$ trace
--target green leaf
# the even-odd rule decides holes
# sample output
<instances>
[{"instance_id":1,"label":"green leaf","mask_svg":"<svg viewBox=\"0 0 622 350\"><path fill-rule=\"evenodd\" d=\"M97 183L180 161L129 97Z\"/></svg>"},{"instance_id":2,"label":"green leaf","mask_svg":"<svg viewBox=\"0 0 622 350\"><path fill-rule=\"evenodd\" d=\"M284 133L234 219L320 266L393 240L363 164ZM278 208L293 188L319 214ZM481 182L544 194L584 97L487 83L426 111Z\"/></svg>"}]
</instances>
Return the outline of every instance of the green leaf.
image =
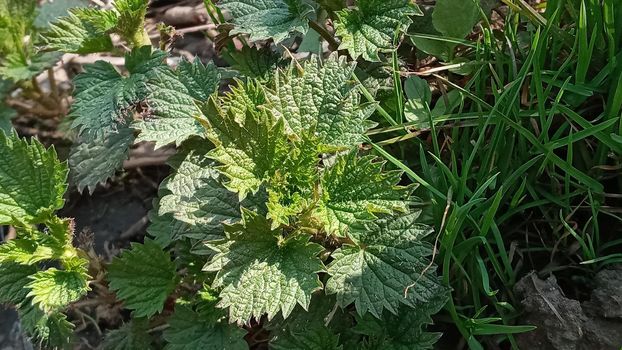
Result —
<instances>
[{"instance_id":1,"label":"green leaf","mask_svg":"<svg viewBox=\"0 0 622 350\"><path fill-rule=\"evenodd\" d=\"M88 0L46 0L40 7L36 18L34 22L34 26L41 29L48 28L52 22L56 20L60 17L68 16L70 8L86 7L90 4Z\"/></svg>"},{"instance_id":2,"label":"green leaf","mask_svg":"<svg viewBox=\"0 0 622 350\"><path fill-rule=\"evenodd\" d=\"M104 140L96 139L89 142L79 141L73 145L69 158L70 174L71 181L76 184L79 192L83 191L85 187L90 191L88 192L93 193L97 185L104 182L115 174L116 171L122 168L124 160L128 158L130 147L134 141L134 130L127 127L119 129L118 133L111 133L105 136Z\"/></svg>"},{"instance_id":3,"label":"green leaf","mask_svg":"<svg viewBox=\"0 0 622 350\"><path fill-rule=\"evenodd\" d=\"M175 172L161 183L162 194L159 204L159 215L172 214L173 218L188 225L187 229L177 233L173 238L179 235L202 240L212 240L224 238L223 224L232 224L241 218L238 196L225 188L222 182L222 177L215 167L215 162L206 157L211 148L204 139L186 141L183 150L168 161Z\"/></svg>"},{"instance_id":4,"label":"green leaf","mask_svg":"<svg viewBox=\"0 0 622 350\"><path fill-rule=\"evenodd\" d=\"M374 350L429 350L434 349L434 345L442 334L434 332L425 332L425 325L432 323L431 315L439 311L443 306L447 299L447 295L441 293L435 298L424 305L421 310L412 310L405 307L400 308L397 315L385 311L381 319L376 318L368 314L362 317L358 317L354 332L367 336L367 339L360 345L362 349Z\"/></svg>"},{"instance_id":5,"label":"green leaf","mask_svg":"<svg viewBox=\"0 0 622 350\"><path fill-rule=\"evenodd\" d=\"M271 230L271 222L256 213L243 209L243 222L224 227L227 239L210 243L207 245L217 253L203 269L217 272L213 285L214 288L223 287L218 307L229 308L229 319L242 324L253 318L258 319L264 314L271 320L280 310L284 318L288 316L298 303L306 310L311 299L311 294L322 287L317 273L324 271L324 266L317 256L323 249L320 245L308 242L309 237L302 234L285 237L281 236L282 230Z\"/></svg>"},{"instance_id":6,"label":"green leaf","mask_svg":"<svg viewBox=\"0 0 622 350\"><path fill-rule=\"evenodd\" d=\"M271 114L264 110L248 109L245 115L239 116L230 111L224 112L213 99L208 103L206 115L209 122L208 129L208 137L216 147L208 153L209 157L221 163L217 168L228 180L226 187L230 190L239 194L240 200L244 199L248 193L256 193L263 182L271 177L280 165L286 154L286 140L282 120L275 121Z\"/></svg>"},{"instance_id":7,"label":"green leaf","mask_svg":"<svg viewBox=\"0 0 622 350\"><path fill-rule=\"evenodd\" d=\"M230 68L237 70L242 76L263 81L269 81L274 72L283 62L282 56L277 54L268 47L258 48L254 46L243 46L240 51L223 51L222 54L223 59L232 67Z\"/></svg>"},{"instance_id":8,"label":"green leaf","mask_svg":"<svg viewBox=\"0 0 622 350\"><path fill-rule=\"evenodd\" d=\"M423 8L424 15L420 17L414 17L413 22L409 28L410 39L416 48L426 53L440 58L444 60L449 60L450 54L455 46L454 44L442 40L443 35L434 28L433 21L433 8ZM441 40L429 39L431 38L425 36L432 36L437 38L441 38Z\"/></svg>"},{"instance_id":9,"label":"green leaf","mask_svg":"<svg viewBox=\"0 0 622 350\"><path fill-rule=\"evenodd\" d=\"M350 55L355 59L361 56L368 61L381 61L377 52L389 52L396 49L394 42L395 32L404 32L412 22L409 16L423 14L418 6L409 0L358 0L356 9L347 9L337 12L338 20L335 24L336 34L342 41L338 49L347 49Z\"/></svg>"},{"instance_id":10,"label":"green leaf","mask_svg":"<svg viewBox=\"0 0 622 350\"><path fill-rule=\"evenodd\" d=\"M32 302L40 307L44 311L48 312L58 310L79 299L87 293L89 289L85 276L79 271L75 271L59 270L55 268L50 268L47 270L38 272L29 277L32 281L26 286L32 290L27 296L32 297Z\"/></svg>"},{"instance_id":11,"label":"green leaf","mask_svg":"<svg viewBox=\"0 0 622 350\"><path fill-rule=\"evenodd\" d=\"M271 337L269 345L271 349L279 349L283 350L296 349L321 350L335 350L342 349L340 342L340 337L337 332L350 327L352 321L349 316L341 310L336 309L335 301L334 297L326 296L322 294L315 294L311 301L308 311L298 306L290 316L285 319L279 318L267 324L266 327L270 332Z\"/></svg>"},{"instance_id":12,"label":"green leaf","mask_svg":"<svg viewBox=\"0 0 622 350\"><path fill-rule=\"evenodd\" d=\"M164 333L163 337L168 343L165 348L167 350L194 350L198 349L207 350L243 350L248 349L248 345L244 339L246 331L234 325L227 324L226 322L215 321L212 317L203 313L194 311L189 307L182 305L177 305L173 314L168 322L170 326Z\"/></svg>"},{"instance_id":13,"label":"green leaf","mask_svg":"<svg viewBox=\"0 0 622 350\"><path fill-rule=\"evenodd\" d=\"M437 0L432 17L434 28L447 37L461 39L465 37L472 31L473 27L477 22L479 18L479 8L478 3L474 0Z\"/></svg>"},{"instance_id":14,"label":"green leaf","mask_svg":"<svg viewBox=\"0 0 622 350\"><path fill-rule=\"evenodd\" d=\"M131 249L123 252L120 257L114 258L108 269L108 277L110 288L115 291L119 299L123 300L126 308L133 310L133 317L150 317L162 311L166 300L176 287L178 280L175 266L168 253L162 250L159 245L149 239L145 239L145 244L131 243Z\"/></svg>"},{"instance_id":15,"label":"green leaf","mask_svg":"<svg viewBox=\"0 0 622 350\"><path fill-rule=\"evenodd\" d=\"M107 134L114 133L129 124L133 117L132 112L139 112L144 119L131 124L142 132L136 141L155 141L157 148L173 142L180 143L187 138L205 132L194 116L199 114L187 89L179 80L175 72L165 63L166 53L158 50L152 51L151 47L145 46L126 54L126 67L130 74L126 77L122 76L110 63L99 61L85 67L85 72L75 77L75 99L71 114L75 117L72 126L79 129L81 136L87 141L105 138ZM136 110L142 106L147 110Z\"/></svg>"},{"instance_id":16,"label":"green leaf","mask_svg":"<svg viewBox=\"0 0 622 350\"><path fill-rule=\"evenodd\" d=\"M446 292L435 273L435 268L427 258L432 254L432 246L419 240L431 232L432 228L415 222L420 212L415 212L404 216L384 218L371 222L367 222L351 228L351 236L358 245L345 245L332 253L333 260L328 267L328 272L331 276L326 285L326 294L336 294L339 305L345 307L354 302L357 311L361 316L368 311L376 317L381 317L384 308L396 314L401 304L414 308L420 308L437 295Z\"/></svg>"},{"instance_id":17,"label":"green leaf","mask_svg":"<svg viewBox=\"0 0 622 350\"><path fill-rule=\"evenodd\" d=\"M0 105L0 133L4 132L6 134L10 134L13 127L12 124L11 120L15 117L17 116L17 111L11 108L4 105ZM1 94L0 97L1 99Z\"/></svg>"},{"instance_id":18,"label":"green leaf","mask_svg":"<svg viewBox=\"0 0 622 350\"><path fill-rule=\"evenodd\" d=\"M409 208L412 186L397 186L403 174L399 171L382 172L384 162L376 161L374 156L357 157L357 152L353 151L346 155L339 157L334 165L325 171L321 180L324 192L322 196L322 200L316 214L324 223L327 232L343 236L347 233L350 226L361 221L370 221L376 219L378 214L405 213Z\"/></svg>"},{"instance_id":19,"label":"green leaf","mask_svg":"<svg viewBox=\"0 0 622 350\"><path fill-rule=\"evenodd\" d=\"M376 108L374 103L361 103L360 94L352 82L352 77L355 67L355 63L348 63L345 57L338 58L335 54L323 63L316 57L306 62L300 72L296 63L292 64L288 70L276 76L273 89L267 89L266 93L270 103L269 107L278 119L284 120L287 133L293 138L297 138L299 134L305 130L313 130L323 144L336 147L351 147L361 143L365 132L375 124L367 120Z\"/></svg>"},{"instance_id":20,"label":"green leaf","mask_svg":"<svg viewBox=\"0 0 622 350\"><path fill-rule=\"evenodd\" d=\"M135 318L130 321L122 325L119 329L113 330L107 333L102 346L104 350L150 350L154 349L151 336L147 333L149 325L148 319Z\"/></svg>"},{"instance_id":21,"label":"green leaf","mask_svg":"<svg viewBox=\"0 0 622 350\"><path fill-rule=\"evenodd\" d=\"M173 71L163 63L163 65L148 72L149 79L146 83L147 92L142 101L147 103L150 110L148 114L144 116L142 121L134 122L132 126L141 131L136 142L147 141L155 142L156 149L172 143L179 145L185 140L192 136L203 135L205 130L195 118L200 114L194 103L192 96Z\"/></svg>"},{"instance_id":22,"label":"green leaf","mask_svg":"<svg viewBox=\"0 0 622 350\"><path fill-rule=\"evenodd\" d=\"M29 277L37 272L36 266L25 265L13 263L0 263L0 304L9 303L15 305L19 304L26 300L29 290L26 286L29 282ZM3 243L0 248L4 246Z\"/></svg>"},{"instance_id":23,"label":"green leaf","mask_svg":"<svg viewBox=\"0 0 622 350\"><path fill-rule=\"evenodd\" d=\"M38 75L45 70L54 66L58 61L62 55L62 53L54 52L40 52L35 54L25 62L20 55L8 55L0 68L0 75L4 78L9 79L15 82L24 80L28 80Z\"/></svg>"},{"instance_id":24,"label":"green leaf","mask_svg":"<svg viewBox=\"0 0 622 350\"><path fill-rule=\"evenodd\" d=\"M113 46L109 33L117 24L118 17L114 12L101 10L90 8L76 8L69 11L69 16L59 18L57 22L49 24L49 28L41 34L42 41L47 50L53 50L62 52L84 54L99 52L107 52L112 50Z\"/></svg>"},{"instance_id":25,"label":"green leaf","mask_svg":"<svg viewBox=\"0 0 622 350\"><path fill-rule=\"evenodd\" d=\"M217 3L221 8L228 11L232 17L232 22L235 26L230 34L249 34L251 41L273 39L276 44L289 37L294 32L305 34L308 29L308 17L314 13L313 6L304 0L222 0Z\"/></svg>"},{"instance_id":26,"label":"green leaf","mask_svg":"<svg viewBox=\"0 0 622 350\"><path fill-rule=\"evenodd\" d=\"M408 122L418 122L417 126L420 128L424 128L429 127L429 112L432 99L432 93L426 80L423 79L416 76L411 76L404 83L404 89L407 100L405 106L405 116Z\"/></svg>"},{"instance_id":27,"label":"green leaf","mask_svg":"<svg viewBox=\"0 0 622 350\"><path fill-rule=\"evenodd\" d=\"M221 77L220 73L215 65L211 62L205 65L201 62L199 58L195 58L192 63L183 58L177 69L180 81L187 89L193 98L200 101L207 101L211 95L215 93L218 89Z\"/></svg>"},{"instance_id":28,"label":"green leaf","mask_svg":"<svg viewBox=\"0 0 622 350\"><path fill-rule=\"evenodd\" d=\"M0 194L0 225L24 222L35 224L43 222L55 211L61 208L64 204L63 196L66 190L67 167L57 159L56 151L52 148L46 149L37 139L32 139L30 143L25 140L19 139L14 132L8 136L0 132L0 179L0 188L4 189Z\"/></svg>"},{"instance_id":29,"label":"green leaf","mask_svg":"<svg viewBox=\"0 0 622 350\"><path fill-rule=\"evenodd\" d=\"M68 349L70 344L74 327L72 323L69 322L64 314L58 312L46 313L37 307L28 302L22 305L18 310L22 326L25 332L30 335L35 337L41 341L44 348L55 349Z\"/></svg>"}]
</instances>

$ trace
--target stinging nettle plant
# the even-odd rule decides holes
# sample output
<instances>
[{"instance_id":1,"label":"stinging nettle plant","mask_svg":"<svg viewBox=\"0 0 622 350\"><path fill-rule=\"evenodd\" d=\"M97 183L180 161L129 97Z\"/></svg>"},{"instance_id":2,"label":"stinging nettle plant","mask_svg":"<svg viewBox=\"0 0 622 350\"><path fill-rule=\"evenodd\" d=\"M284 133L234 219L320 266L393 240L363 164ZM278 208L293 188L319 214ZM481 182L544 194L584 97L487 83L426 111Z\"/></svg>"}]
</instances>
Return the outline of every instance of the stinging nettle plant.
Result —
<instances>
[{"instance_id":1,"label":"stinging nettle plant","mask_svg":"<svg viewBox=\"0 0 622 350\"><path fill-rule=\"evenodd\" d=\"M413 195L414 185L402 185L402 172L384 169L384 162L365 152L366 132L375 126L376 102L364 102L360 84L354 79L356 63L336 53L285 64L262 49L249 47L229 55L243 72L226 93L219 94L220 70L212 64L183 60L174 69L167 64L167 52L149 47L142 27L147 4L137 0L119 0L113 10L77 9L51 26L42 39L48 49L80 53L112 50L110 33L119 34L132 49L125 56L125 72L102 60L88 65L74 80L75 90L69 118L78 138L68 159L70 181L81 191L86 187L90 192L120 169L134 143L149 141L159 148L173 143L179 151L168 161L173 171L162 183L150 217L148 236L102 268L97 259L73 245L72 220L56 218L54 211L62 207L68 167L57 160L53 149L45 150L38 141L25 142L12 133L0 135L2 154L10 155L0 163L0 185L10 191L0 197L0 224L18 227L18 238L0 246L1 301L17 305L27 325L28 316L37 311L37 323L25 329L52 347L69 347L71 327L62 311L89 292L89 281L105 273L105 284L132 314L131 321L106 335L104 349L248 349L247 330L258 325L268 332L270 346L276 349L431 349L441 334L425 331L448 298L448 288L441 283L431 258L434 247L423 239L434 230L418 221L420 201ZM383 52L395 51L394 32L403 33L411 22L410 16L422 14L410 1L361 0L355 9L333 8L340 45L353 58L379 61ZM231 34L248 34L250 39L281 41L307 30L326 14L318 4L304 1L226 1L218 5L233 16ZM30 181L18 186L11 170L19 168ZM253 60L247 55L258 55L262 60Z\"/></svg>"}]
</instances>

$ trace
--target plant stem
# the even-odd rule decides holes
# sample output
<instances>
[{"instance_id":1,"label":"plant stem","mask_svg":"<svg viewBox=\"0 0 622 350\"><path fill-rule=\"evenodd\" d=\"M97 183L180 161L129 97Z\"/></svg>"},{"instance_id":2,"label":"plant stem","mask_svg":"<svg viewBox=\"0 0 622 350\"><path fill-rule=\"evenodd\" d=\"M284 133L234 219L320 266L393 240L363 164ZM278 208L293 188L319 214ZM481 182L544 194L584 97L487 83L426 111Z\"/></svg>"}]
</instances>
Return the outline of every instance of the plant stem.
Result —
<instances>
[{"instance_id":1,"label":"plant stem","mask_svg":"<svg viewBox=\"0 0 622 350\"><path fill-rule=\"evenodd\" d=\"M314 21L309 21L309 26L319 34L323 39L327 41L328 44L331 51L335 51L339 48L339 43L335 40L334 36L326 30L323 26L318 23Z\"/></svg>"}]
</instances>

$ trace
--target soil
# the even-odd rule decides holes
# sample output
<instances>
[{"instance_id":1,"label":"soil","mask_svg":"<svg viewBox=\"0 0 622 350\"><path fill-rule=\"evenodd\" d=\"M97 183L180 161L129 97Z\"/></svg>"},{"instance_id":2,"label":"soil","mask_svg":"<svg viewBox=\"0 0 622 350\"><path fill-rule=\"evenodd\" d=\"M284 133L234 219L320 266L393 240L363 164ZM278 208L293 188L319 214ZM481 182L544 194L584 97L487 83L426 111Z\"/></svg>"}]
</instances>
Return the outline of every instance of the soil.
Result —
<instances>
[{"instance_id":1,"label":"soil","mask_svg":"<svg viewBox=\"0 0 622 350\"><path fill-rule=\"evenodd\" d=\"M622 265L609 269L600 271L594 279L595 285L589 300L583 302L566 297L554 276L550 276L545 280L538 278L535 273L527 275L517 283L514 289L517 297L521 299L524 314L518 323L538 326L535 331L518 335L517 339L520 349L537 350L619 350L622 343Z\"/></svg>"}]
</instances>

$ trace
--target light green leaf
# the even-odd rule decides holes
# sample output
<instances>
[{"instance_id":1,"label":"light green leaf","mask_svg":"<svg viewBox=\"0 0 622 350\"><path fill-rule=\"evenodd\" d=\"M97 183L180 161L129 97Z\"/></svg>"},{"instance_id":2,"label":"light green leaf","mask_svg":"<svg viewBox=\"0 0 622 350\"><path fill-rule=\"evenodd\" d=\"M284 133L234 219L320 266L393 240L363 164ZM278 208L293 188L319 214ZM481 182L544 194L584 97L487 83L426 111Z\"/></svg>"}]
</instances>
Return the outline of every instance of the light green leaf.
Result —
<instances>
[{"instance_id":1,"label":"light green leaf","mask_svg":"<svg viewBox=\"0 0 622 350\"><path fill-rule=\"evenodd\" d=\"M473 27L477 22L479 18L479 8L477 0L437 0L432 17L434 28L447 37L461 39L468 35L472 31Z\"/></svg>"},{"instance_id":2,"label":"light green leaf","mask_svg":"<svg viewBox=\"0 0 622 350\"><path fill-rule=\"evenodd\" d=\"M30 282L28 277L36 273L38 269L34 266L11 263L0 263L0 304L9 303L14 305L18 305L26 300L29 290L26 286Z\"/></svg>"},{"instance_id":3,"label":"light green leaf","mask_svg":"<svg viewBox=\"0 0 622 350\"><path fill-rule=\"evenodd\" d=\"M321 203L316 214L324 224L327 232L342 236L346 235L350 226L361 221L370 221L376 219L378 214L404 213L408 211L410 202L409 198L412 191L412 186L397 186L403 174L399 171L382 172L384 162L376 161L374 156L357 157L356 151L348 154L340 157L333 166L326 170L321 179L324 191Z\"/></svg>"},{"instance_id":4,"label":"light green leaf","mask_svg":"<svg viewBox=\"0 0 622 350\"><path fill-rule=\"evenodd\" d=\"M216 147L208 153L209 157L221 163L217 168L228 180L226 187L230 190L239 194L241 200L245 198L248 193L256 193L264 181L270 178L281 164L287 153L286 142L282 120L275 121L271 114L264 110L248 109L245 115L239 116L230 111L226 112L216 105L212 98L207 107L206 116L209 122L208 129L208 137Z\"/></svg>"},{"instance_id":5,"label":"light green leaf","mask_svg":"<svg viewBox=\"0 0 622 350\"><path fill-rule=\"evenodd\" d=\"M74 253L75 251L72 245L73 235L73 219L66 219L52 218L46 223L47 227L44 232L33 230L29 232L28 229L18 228L18 238L13 239L6 242L0 246L0 263L7 263L11 262L23 264L32 265L47 260L58 260L66 266L77 266L81 265L80 259ZM20 232L23 230L28 232Z\"/></svg>"},{"instance_id":6,"label":"light green leaf","mask_svg":"<svg viewBox=\"0 0 622 350\"><path fill-rule=\"evenodd\" d=\"M380 319L384 308L396 314L401 304L417 308L431 300L438 294L444 294L446 289L442 286L428 257L432 254L432 247L419 239L433 231L430 227L415 222L420 212L416 212L403 216L385 218L351 227L351 234L357 245L345 245L333 252L333 260L328 267L328 272L331 276L326 285L326 294L336 294L339 305L345 307L354 302L357 312L361 315L369 312Z\"/></svg>"},{"instance_id":7,"label":"light green leaf","mask_svg":"<svg viewBox=\"0 0 622 350\"><path fill-rule=\"evenodd\" d=\"M234 325L227 324L226 322L216 321L209 315L195 311L188 307L183 305L177 305L173 314L169 320L170 327L164 333L163 337L168 343L165 348L167 350L244 350L248 349L248 345L244 339L246 331Z\"/></svg>"},{"instance_id":8,"label":"light green leaf","mask_svg":"<svg viewBox=\"0 0 622 350\"><path fill-rule=\"evenodd\" d=\"M312 5L304 0L222 0L217 3L221 8L228 11L232 17L232 22L235 26L230 34L250 34L250 41L273 39L276 44L289 37L294 32L305 34L308 29L308 17L315 13Z\"/></svg>"},{"instance_id":9,"label":"light green leaf","mask_svg":"<svg viewBox=\"0 0 622 350\"><path fill-rule=\"evenodd\" d=\"M396 31L404 32L413 21L408 16L423 15L418 6L409 0L358 0L356 9L347 9L337 12L338 20L335 24L336 34L342 41L338 49L347 49L350 55L355 59L361 56L368 61L381 61L377 52L389 52L395 50L394 39Z\"/></svg>"},{"instance_id":10,"label":"light green leaf","mask_svg":"<svg viewBox=\"0 0 622 350\"><path fill-rule=\"evenodd\" d=\"M298 303L306 310L311 299L311 294L322 287L317 273L324 271L324 266L317 256L323 249L320 245L308 242L309 237L302 234L294 235L286 238L282 236L282 230L272 230L270 222L256 213L244 209L242 222L225 227L227 239L210 243L207 245L217 253L203 269L217 273L212 287L224 287L220 294L219 307L229 308L229 319L241 324L249 321L253 317L258 320L264 313L271 320L280 310L284 318L288 316Z\"/></svg>"},{"instance_id":11,"label":"light green leaf","mask_svg":"<svg viewBox=\"0 0 622 350\"><path fill-rule=\"evenodd\" d=\"M21 222L26 222L34 224L41 223L51 216L53 212L61 208L64 204L63 196L66 190L67 166L59 161L54 148L46 149L37 139L32 139L30 143L17 137L14 133L7 135L0 131L0 178L0 188L4 189L0 194L0 224L15 224Z\"/></svg>"},{"instance_id":12,"label":"light green leaf","mask_svg":"<svg viewBox=\"0 0 622 350\"><path fill-rule=\"evenodd\" d=\"M187 89L192 97L197 100L204 102L208 100L211 95L215 93L218 89L221 77L220 73L215 65L211 61L206 65L203 64L197 56L192 63L183 58L177 69L180 81Z\"/></svg>"},{"instance_id":13,"label":"light green leaf","mask_svg":"<svg viewBox=\"0 0 622 350\"><path fill-rule=\"evenodd\" d=\"M365 132L374 125L368 120L375 108L375 104L369 103L361 103L360 94L352 82L352 76L355 68L355 64L347 62L345 57L339 58L334 54L322 63L316 56L305 63L299 72L297 64L292 64L288 70L275 76L273 88L266 90L270 108L276 117L284 121L286 130L290 137L297 138L305 130L314 130L323 144L336 147L351 147L361 143Z\"/></svg>"},{"instance_id":14,"label":"light green leaf","mask_svg":"<svg viewBox=\"0 0 622 350\"><path fill-rule=\"evenodd\" d=\"M38 272L30 276L31 282L26 286L32 290L27 296L32 297L32 302L37 305L44 311L48 312L58 310L79 299L87 293L89 289L86 278L81 272L77 271L59 270L55 268L50 268L47 270Z\"/></svg>"},{"instance_id":15,"label":"light green leaf","mask_svg":"<svg viewBox=\"0 0 622 350\"><path fill-rule=\"evenodd\" d=\"M112 50L113 46L109 33L117 24L117 15L112 11L107 11L90 8L76 8L69 11L69 15L65 17L61 17L57 22L49 24L49 28L41 34L42 42L48 50L53 50L62 52L84 54L99 52L107 52Z\"/></svg>"},{"instance_id":16,"label":"light green leaf","mask_svg":"<svg viewBox=\"0 0 622 350\"><path fill-rule=\"evenodd\" d=\"M133 317L150 317L162 311L166 300L176 287L178 280L175 266L168 253L162 250L159 245L149 239L145 239L145 244L131 243L131 249L123 252L120 257L114 258L108 269L108 277L110 288L115 291L119 299L123 300L126 308L133 310Z\"/></svg>"},{"instance_id":17,"label":"light green leaf","mask_svg":"<svg viewBox=\"0 0 622 350\"><path fill-rule=\"evenodd\" d=\"M118 20L114 31L135 47L143 45L149 45L149 42L144 42L144 21L149 1L141 0L116 0L114 3L114 8L118 14Z\"/></svg>"},{"instance_id":18,"label":"light green leaf","mask_svg":"<svg viewBox=\"0 0 622 350\"><path fill-rule=\"evenodd\" d=\"M149 325L148 319L135 318L124 324L118 329L113 330L107 333L102 346L104 350L150 350L154 349L151 336L147 333Z\"/></svg>"},{"instance_id":19,"label":"light green leaf","mask_svg":"<svg viewBox=\"0 0 622 350\"><path fill-rule=\"evenodd\" d=\"M32 57L25 61L21 57L20 55L8 55L0 68L0 75L4 78L9 79L15 82L24 80L28 80L38 75L45 70L54 66L58 61L62 55L62 53L54 52L40 52L33 55Z\"/></svg>"},{"instance_id":20,"label":"light green leaf","mask_svg":"<svg viewBox=\"0 0 622 350\"><path fill-rule=\"evenodd\" d=\"M98 184L103 183L109 178L113 176L118 169L122 168L124 160L128 157L130 147L134 141L134 130L127 127L119 129L118 133L111 133L105 136L103 140L97 139L87 142L78 142L73 145L69 158L70 174L71 181L76 184L79 192L82 192L85 186L92 194Z\"/></svg>"}]
</instances>

